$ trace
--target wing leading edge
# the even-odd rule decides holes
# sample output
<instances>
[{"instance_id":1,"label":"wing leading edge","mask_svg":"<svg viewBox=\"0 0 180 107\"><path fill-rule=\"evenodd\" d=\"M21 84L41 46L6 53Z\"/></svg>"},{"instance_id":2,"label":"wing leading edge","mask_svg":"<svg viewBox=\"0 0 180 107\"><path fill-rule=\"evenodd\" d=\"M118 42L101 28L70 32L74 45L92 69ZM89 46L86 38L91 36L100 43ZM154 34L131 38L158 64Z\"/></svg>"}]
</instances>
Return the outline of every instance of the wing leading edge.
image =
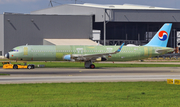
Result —
<instances>
[{"instance_id":1,"label":"wing leading edge","mask_svg":"<svg viewBox=\"0 0 180 107\"><path fill-rule=\"evenodd\" d=\"M116 51L109 53L93 54L83 55L72 55L71 58L74 59L78 59L78 58L82 60L86 60L84 61L89 60L94 60L100 57L111 56L113 54L119 53L121 50L124 44L124 42Z\"/></svg>"}]
</instances>

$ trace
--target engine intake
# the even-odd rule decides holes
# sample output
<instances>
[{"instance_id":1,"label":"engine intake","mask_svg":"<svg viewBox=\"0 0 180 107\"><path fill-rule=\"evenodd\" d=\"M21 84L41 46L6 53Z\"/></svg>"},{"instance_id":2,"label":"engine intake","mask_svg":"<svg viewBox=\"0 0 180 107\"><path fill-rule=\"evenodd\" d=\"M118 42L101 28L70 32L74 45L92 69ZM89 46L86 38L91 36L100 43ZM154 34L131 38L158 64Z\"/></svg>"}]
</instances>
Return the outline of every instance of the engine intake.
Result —
<instances>
[{"instance_id":1,"label":"engine intake","mask_svg":"<svg viewBox=\"0 0 180 107\"><path fill-rule=\"evenodd\" d=\"M72 59L71 60L71 55L66 55L62 58L65 60L71 61Z\"/></svg>"}]
</instances>

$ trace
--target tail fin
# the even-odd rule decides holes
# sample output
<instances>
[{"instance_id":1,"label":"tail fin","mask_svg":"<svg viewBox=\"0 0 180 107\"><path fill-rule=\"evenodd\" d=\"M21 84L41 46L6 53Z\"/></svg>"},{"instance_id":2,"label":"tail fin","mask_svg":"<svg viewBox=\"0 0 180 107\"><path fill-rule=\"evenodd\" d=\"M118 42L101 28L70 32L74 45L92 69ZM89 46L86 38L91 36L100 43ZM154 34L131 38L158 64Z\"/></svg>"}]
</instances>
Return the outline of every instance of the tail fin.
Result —
<instances>
[{"instance_id":1,"label":"tail fin","mask_svg":"<svg viewBox=\"0 0 180 107\"><path fill-rule=\"evenodd\" d=\"M167 45L167 43L169 38L170 32L172 25L172 23L165 23L161 28L155 35L148 44L144 45L147 46L151 46L162 47L166 47Z\"/></svg>"}]
</instances>

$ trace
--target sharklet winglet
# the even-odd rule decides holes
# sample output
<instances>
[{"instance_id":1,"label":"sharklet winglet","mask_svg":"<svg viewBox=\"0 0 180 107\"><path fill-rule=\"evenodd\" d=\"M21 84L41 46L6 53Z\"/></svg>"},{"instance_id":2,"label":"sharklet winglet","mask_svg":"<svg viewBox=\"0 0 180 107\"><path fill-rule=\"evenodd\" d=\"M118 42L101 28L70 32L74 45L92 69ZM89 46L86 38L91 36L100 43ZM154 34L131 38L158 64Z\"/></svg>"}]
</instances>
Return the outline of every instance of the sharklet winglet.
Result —
<instances>
[{"instance_id":1,"label":"sharklet winglet","mask_svg":"<svg viewBox=\"0 0 180 107\"><path fill-rule=\"evenodd\" d=\"M124 44L124 43L118 48L118 50L114 52L116 53L120 52Z\"/></svg>"}]
</instances>

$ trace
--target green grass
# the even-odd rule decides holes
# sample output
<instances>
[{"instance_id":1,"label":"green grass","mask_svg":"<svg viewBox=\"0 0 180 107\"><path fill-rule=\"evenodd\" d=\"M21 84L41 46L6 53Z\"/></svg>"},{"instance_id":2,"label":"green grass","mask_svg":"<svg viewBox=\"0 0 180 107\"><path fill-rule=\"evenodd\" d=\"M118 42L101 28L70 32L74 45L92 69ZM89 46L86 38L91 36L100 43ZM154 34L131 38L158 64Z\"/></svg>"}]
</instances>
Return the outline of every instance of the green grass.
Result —
<instances>
[{"instance_id":1,"label":"green grass","mask_svg":"<svg viewBox=\"0 0 180 107\"><path fill-rule=\"evenodd\" d=\"M94 63L97 68L100 67L98 68L105 67L180 67L180 65L176 64L178 65L174 64L125 64L109 63ZM84 63L76 62L28 62L27 64L43 65L45 65L45 67L50 68L84 68ZM16 63L16 62L11 62L14 64L18 64ZM0 62L0 67L2 67L2 65ZM17 63L20 64L24 65L23 64L23 63Z\"/></svg>"},{"instance_id":2,"label":"green grass","mask_svg":"<svg viewBox=\"0 0 180 107\"><path fill-rule=\"evenodd\" d=\"M41 84L12 84L0 85L0 106L3 107L145 107L179 107L180 103L180 98L179 85L170 85L165 82L111 82L105 83L63 83Z\"/></svg>"},{"instance_id":3,"label":"green grass","mask_svg":"<svg viewBox=\"0 0 180 107\"><path fill-rule=\"evenodd\" d=\"M0 73L0 76L11 75L9 74L8 74Z\"/></svg>"}]
</instances>

